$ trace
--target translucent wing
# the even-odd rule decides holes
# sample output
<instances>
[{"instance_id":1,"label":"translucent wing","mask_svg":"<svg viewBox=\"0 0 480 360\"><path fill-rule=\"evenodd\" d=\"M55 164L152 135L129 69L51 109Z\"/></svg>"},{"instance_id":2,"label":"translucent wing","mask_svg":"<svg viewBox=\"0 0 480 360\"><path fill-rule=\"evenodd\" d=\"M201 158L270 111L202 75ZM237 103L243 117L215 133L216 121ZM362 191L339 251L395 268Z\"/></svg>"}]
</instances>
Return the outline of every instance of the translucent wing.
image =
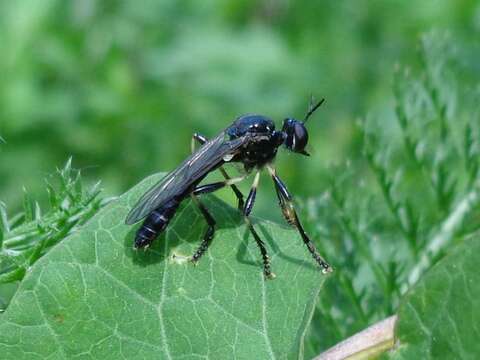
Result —
<instances>
[{"instance_id":1,"label":"translucent wing","mask_svg":"<svg viewBox=\"0 0 480 360\"><path fill-rule=\"evenodd\" d=\"M234 154L241 146L245 142L245 137L241 137L230 141L226 139L225 131L216 137L207 142L188 158L178 167L163 178L143 195L128 215L125 221L126 224L133 224L145 217L165 202L184 193L192 184L201 179L213 169L220 164L226 155Z\"/></svg>"}]
</instances>

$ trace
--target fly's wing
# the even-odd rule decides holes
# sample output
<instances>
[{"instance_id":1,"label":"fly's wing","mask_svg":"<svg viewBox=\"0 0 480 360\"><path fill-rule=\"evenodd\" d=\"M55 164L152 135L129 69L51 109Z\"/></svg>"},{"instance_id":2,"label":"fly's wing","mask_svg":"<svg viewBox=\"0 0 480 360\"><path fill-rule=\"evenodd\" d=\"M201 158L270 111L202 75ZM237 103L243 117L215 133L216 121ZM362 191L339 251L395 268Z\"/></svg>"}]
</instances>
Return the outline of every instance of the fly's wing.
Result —
<instances>
[{"instance_id":1,"label":"fly's wing","mask_svg":"<svg viewBox=\"0 0 480 360\"><path fill-rule=\"evenodd\" d=\"M189 188L193 183L201 178L218 165L225 156L233 154L244 144L246 137L241 137L230 141L226 140L225 132L223 132L206 143L188 158L178 167L163 178L142 196L135 206L129 213L125 221L127 225L133 224L147 216L154 210L173 197L181 194Z\"/></svg>"}]
</instances>

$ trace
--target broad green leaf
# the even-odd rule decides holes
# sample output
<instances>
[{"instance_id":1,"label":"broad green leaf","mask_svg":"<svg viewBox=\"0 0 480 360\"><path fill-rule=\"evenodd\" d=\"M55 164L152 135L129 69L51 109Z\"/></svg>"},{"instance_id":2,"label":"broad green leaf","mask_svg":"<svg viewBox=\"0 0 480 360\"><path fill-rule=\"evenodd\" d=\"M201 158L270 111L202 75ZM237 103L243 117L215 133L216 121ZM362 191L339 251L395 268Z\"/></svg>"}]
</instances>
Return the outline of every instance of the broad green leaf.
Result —
<instances>
[{"instance_id":1,"label":"broad green leaf","mask_svg":"<svg viewBox=\"0 0 480 360\"><path fill-rule=\"evenodd\" d=\"M129 209L139 197L160 176L153 176L103 209L79 231L59 244L37 263L25 278L5 314L0 317L0 353L2 359L83 358L228 359L294 359L303 357L303 339L325 277L314 264L299 236L292 229L266 222L255 222L270 251L273 269L277 276L275 280L265 280L262 271L259 252L237 211L214 198L204 199L217 221L218 229L210 249L197 267L181 259L195 251L205 230L205 224L199 212L187 201L183 204L166 234L162 235L148 251L134 251L131 246L136 227L123 225L123 221Z\"/></svg>"},{"instance_id":2,"label":"broad green leaf","mask_svg":"<svg viewBox=\"0 0 480 360\"><path fill-rule=\"evenodd\" d=\"M478 269L480 249L480 236L466 241L456 248L454 252L432 268L407 296L398 313L399 318L396 327L397 348L390 353L392 359L477 359L480 354L480 287L480 273Z\"/></svg>"}]
</instances>

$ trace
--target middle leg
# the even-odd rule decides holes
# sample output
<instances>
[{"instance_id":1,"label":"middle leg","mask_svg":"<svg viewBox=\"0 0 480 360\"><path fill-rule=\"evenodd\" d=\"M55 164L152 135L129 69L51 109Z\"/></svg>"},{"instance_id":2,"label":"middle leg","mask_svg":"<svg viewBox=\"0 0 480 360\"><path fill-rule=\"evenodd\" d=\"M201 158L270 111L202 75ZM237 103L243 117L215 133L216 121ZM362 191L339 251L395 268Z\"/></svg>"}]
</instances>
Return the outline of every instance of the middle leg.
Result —
<instances>
[{"instance_id":1,"label":"middle leg","mask_svg":"<svg viewBox=\"0 0 480 360\"><path fill-rule=\"evenodd\" d=\"M262 256L263 264L263 268L264 274L267 279L271 279L275 278L275 274L271 270L270 263L270 259L266 249L265 244L256 231L251 222L249 216L253 208L256 196L256 191L258 186L260 174L261 173L257 172L249 194L243 210L244 219L247 226L249 230L252 234L260 250Z\"/></svg>"},{"instance_id":2,"label":"middle leg","mask_svg":"<svg viewBox=\"0 0 480 360\"><path fill-rule=\"evenodd\" d=\"M226 186L234 186L233 184L241 181L245 179L246 176L240 176L242 177L233 178L229 178L228 180L207 184L198 186L193 189L193 195L198 195L210 193L220 189Z\"/></svg>"}]
</instances>

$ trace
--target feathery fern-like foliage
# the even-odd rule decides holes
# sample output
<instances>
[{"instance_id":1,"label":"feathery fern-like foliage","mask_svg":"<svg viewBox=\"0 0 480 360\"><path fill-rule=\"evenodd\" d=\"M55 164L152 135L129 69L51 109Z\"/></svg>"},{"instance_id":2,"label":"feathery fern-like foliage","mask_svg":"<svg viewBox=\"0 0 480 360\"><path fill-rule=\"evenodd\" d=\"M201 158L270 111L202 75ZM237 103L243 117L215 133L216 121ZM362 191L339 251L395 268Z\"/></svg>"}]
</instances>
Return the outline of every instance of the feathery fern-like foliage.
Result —
<instances>
[{"instance_id":1,"label":"feathery fern-like foliage","mask_svg":"<svg viewBox=\"0 0 480 360\"><path fill-rule=\"evenodd\" d=\"M100 182L87 189L83 188L80 171L72 168L72 162L70 158L64 167L48 178L46 184L50 207L47 211L43 213L39 203L33 200L32 196L24 189L23 211L9 218L5 205L0 202L0 284L13 283L20 281L31 266L54 245L74 232L94 215L109 200L100 198ZM0 298L0 307L4 308L8 300Z\"/></svg>"},{"instance_id":2,"label":"feathery fern-like foliage","mask_svg":"<svg viewBox=\"0 0 480 360\"><path fill-rule=\"evenodd\" d=\"M480 151L480 123L478 119L478 92L475 88L474 73L459 60L463 58L448 35L431 33L422 37L419 52L419 64L416 69L397 67L394 78L394 104L391 118L370 117L360 122L358 129L363 139L363 158L353 163L332 168L330 189L321 197L307 201L303 207L313 225L309 229L322 239L324 251L337 270L332 281L328 282L320 300L307 344L311 356L381 319L395 312L402 296L417 279L457 243L477 232L480 226L480 178L479 173ZM366 163L369 170L366 174L361 172Z\"/></svg>"}]
</instances>

